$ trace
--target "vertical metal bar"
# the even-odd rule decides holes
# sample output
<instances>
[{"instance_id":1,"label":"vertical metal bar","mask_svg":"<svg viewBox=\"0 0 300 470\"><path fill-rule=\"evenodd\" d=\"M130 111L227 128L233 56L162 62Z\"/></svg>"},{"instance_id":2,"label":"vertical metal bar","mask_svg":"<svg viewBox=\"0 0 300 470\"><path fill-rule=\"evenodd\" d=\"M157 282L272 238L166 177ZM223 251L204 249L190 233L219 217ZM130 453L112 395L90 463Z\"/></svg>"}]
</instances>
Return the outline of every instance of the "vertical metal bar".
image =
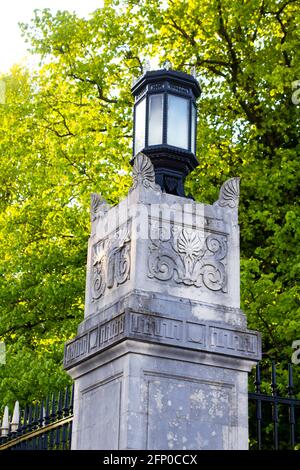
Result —
<instances>
[{"instance_id":1,"label":"vertical metal bar","mask_svg":"<svg viewBox=\"0 0 300 470\"><path fill-rule=\"evenodd\" d=\"M56 428L55 435L55 446L56 450L59 450L61 441L61 426L60 426Z\"/></svg>"},{"instance_id":2,"label":"vertical metal bar","mask_svg":"<svg viewBox=\"0 0 300 470\"><path fill-rule=\"evenodd\" d=\"M188 107L189 111L188 126L188 150L191 152L193 152L192 147L191 137L192 121L192 107L193 105L192 100L190 97L190 92L189 94Z\"/></svg>"},{"instance_id":3,"label":"vertical metal bar","mask_svg":"<svg viewBox=\"0 0 300 470\"><path fill-rule=\"evenodd\" d=\"M58 397L58 404L57 415L57 419L61 419L63 416L63 405L62 401L63 401L62 393L60 390Z\"/></svg>"},{"instance_id":4,"label":"vertical metal bar","mask_svg":"<svg viewBox=\"0 0 300 470\"><path fill-rule=\"evenodd\" d=\"M52 402L51 413L50 417L51 415L51 422L54 422L56 419L56 397L54 392L52 396Z\"/></svg>"},{"instance_id":5,"label":"vertical metal bar","mask_svg":"<svg viewBox=\"0 0 300 470\"><path fill-rule=\"evenodd\" d=\"M62 450L66 450L67 436L68 427L68 423L66 423L63 425L62 432Z\"/></svg>"},{"instance_id":6,"label":"vertical metal bar","mask_svg":"<svg viewBox=\"0 0 300 470\"><path fill-rule=\"evenodd\" d=\"M67 386L66 388L64 404L63 410L64 414L64 417L67 417L69 414L69 404L70 398L69 391L69 387Z\"/></svg>"},{"instance_id":7,"label":"vertical metal bar","mask_svg":"<svg viewBox=\"0 0 300 470\"><path fill-rule=\"evenodd\" d=\"M43 436L39 435L37 439L37 448L38 450L42 450L43 449L42 444Z\"/></svg>"},{"instance_id":8,"label":"vertical metal bar","mask_svg":"<svg viewBox=\"0 0 300 470\"><path fill-rule=\"evenodd\" d=\"M50 408L49 397L47 397L46 402L45 416L44 423L46 425L50 423Z\"/></svg>"},{"instance_id":9,"label":"vertical metal bar","mask_svg":"<svg viewBox=\"0 0 300 470\"><path fill-rule=\"evenodd\" d=\"M32 430L33 414L33 408L31 404L29 405L28 418L28 422L26 428L26 432L30 432Z\"/></svg>"},{"instance_id":10,"label":"vertical metal bar","mask_svg":"<svg viewBox=\"0 0 300 470\"><path fill-rule=\"evenodd\" d=\"M163 144L167 144L167 135L168 117L168 95L166 91L163 94Z\"/></svg>"},{"instance_id":11,"label":"vertical metal bar","mask_svg":"<svg viewBox=\"0 0 300 470\"><path fill-rule=\"evenodd\" d=\"M289 413L290 435L290 445L292 450L294 449L295 445L295 412L293 398L294 393L293 389L293 387L294 389L292 364L289 363L288 366L288 395L291 400L289 404Z\"/></svg>"},{"instance_id":12,"label":"vertical metal bar","mask_svg":"<svg viewBox=\"0 0 300 470\"><path fill-rule=\"evenodd\" d=\"M273 428L273 432L274 450L278 450L279 447L278 442L279 442L278 437L278 411L277 392L276 371L275 364L273 360L272 363L272 380L271 385L273 401L272 406L272 412Z\"/></svg>"},{"instance_id":13,"label":"vertical metal bar","mask_svg":"<svg viewBox=\"0 0 300 470\"><path fill-rule=\"evenodd\" d=\"M50 434L49 437L49 450L53 450L54 444L54 430L52 429L49 434Z\"/></svg>"},{"instance_id":14,"label":"vertical metal bar","mask_svg":"<svg viewBox=\"0 0 300 470\"><path fill-rule=\"evenodd\" d=\"M42 436L42 449L44 450L48 450L49 448L48 441L49 443L49 432L45 432Z\"/></svg>"},{"instance_id":15,"label":"vertical metal bar","mask_svg":"<svg viewBox=\"0 0 300 470\"><path fill-rule=\"evenodd\" d=\"M72 434L72 426L73 422L71 421L70 420L68 431L69 431L68 434L68 449L71 450L71 446Z\"/></svg>"},{"instance_id":16,"label":"vertical metal bar","mask_svg":"<svg viewBox=\"0 0 300 470\"><path fill-rule=\"evenodd\" d=\"M262 402L259 396L261 393L261 384L260 367L259 362L256 366L256 377L255 382L254 382L257 395L256 398L256 413L257 435L257 442L258 450L261 450L262 446L262 432L261 434L262 428Z\"/></svg>"},{"instance_id":17,"label":"vertical metal bar","mask_svg":"<svg viewBox=\"0 0 300 470\"><path fill-rule=\"evenodd\" d=\"M22 433L22 412L20 409L19 417L19 421L17 430L16 435L18 438Z\"/></svg>"},{"instance_id":18,"label":"vertical metal bar","mask_svg":"<svg viewBox=\"0 0 300 470\"><path fill-rule=\"evenodd\" d=\"M26 433L27 420L28 414L27 406L25 406L23 418L23 423L21 429L21 433L22 435Z\"/></svg>"},{"instance_id":19,"label":"vertical metal bar","mask_svg":"<svg viewBox=\"0 0 300 470\"><path fill-rule=\"evenodd\" d=\"M42 427L44 423L44 400L42 400L40 407L40 411L39 415L38 424L39 427Z\"/></svg>"},{"instance_id":20,"label":"vertical metal bar","mask_svg":"<svg viewBox=\"0 0 300 470\"><path fill-rule=\"evenodd\" d=\"M32 425L32 427L34 430L38 428L39 420L39 405L40 404L36 403L34 411L34 415Z\"/></svg>"},{"instance_id":21,"label":"vertical metal bar","mask_svg":"<svg viewBox=\"0 0 300 470\"><path fill-rule=\"evenodd\" d=\"M148 93L146 93L145 98L145 124L144 122L145 128L145 134L144 143L144 147L148 147L149 125L149 97Z\"/></svg>"}]
</instances>

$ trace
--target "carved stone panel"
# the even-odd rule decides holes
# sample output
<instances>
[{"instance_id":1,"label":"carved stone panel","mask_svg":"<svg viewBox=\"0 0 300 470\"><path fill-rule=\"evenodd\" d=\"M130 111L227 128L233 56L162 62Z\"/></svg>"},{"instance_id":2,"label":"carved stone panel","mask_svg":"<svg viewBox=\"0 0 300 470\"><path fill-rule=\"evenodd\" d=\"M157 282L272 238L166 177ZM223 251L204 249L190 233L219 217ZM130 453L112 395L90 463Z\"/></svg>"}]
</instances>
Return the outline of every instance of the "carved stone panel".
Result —
<instances>
[{"instance_id":1,"label":"carved stone panel","mask_svg":"<svg viewBox=\"0 0 300 470\"><path fill-rule=\"evenodd\" d=\"M130 229L128 225L125 227L116 231L114 235L108 238L101 240L93 246L92 267L92 272L91 293L92 301L96 301L102 297L107 289L111 289L125 283L130 277L130 266L131 262L130 257Z\"/></svg>"},{"instance_id":2,"label":"carved stone panel","mask_svg":"<svg viewBox=\"0 0 300 470\"><path fill-rule=\"evenodd\" d=\"M183 285L206 289L213 291L227 292L226 260L227 254L227 236L223 234L211 233L207 231L198 231L195 229L178 227L173 224L167 238L164 229L160 228L158 222L152 222L150 229L150 237L148 270L148 277Z\"/></svg>"}]
</instances>

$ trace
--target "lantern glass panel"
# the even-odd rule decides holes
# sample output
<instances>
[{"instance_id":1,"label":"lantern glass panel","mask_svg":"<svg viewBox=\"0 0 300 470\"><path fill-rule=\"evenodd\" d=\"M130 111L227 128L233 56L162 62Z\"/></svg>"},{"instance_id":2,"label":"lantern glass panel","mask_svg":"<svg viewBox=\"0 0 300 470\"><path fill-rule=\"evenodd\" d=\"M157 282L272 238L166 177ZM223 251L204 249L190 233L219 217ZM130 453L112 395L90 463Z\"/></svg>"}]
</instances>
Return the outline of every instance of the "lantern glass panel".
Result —
<instances>
[{"instance_id":1,"label":"lantern glass panel","mask_svg":"<svg viewBox=\"0 0 300 470\"><path fill-rule=\"evenodd\" d=\"M145 98L142 100L136 105L135 110L135 145L134 143L135 154L136 154L145 147L145 137L146 115L146 100Z\"/></svg>"},{"instance_id":2,"label":"lantern glass panel","mask_svg":"<svg viewBox=\"0 0 300 470\"><path fill-rule=\"evenodd\" d=\"M184 98L173 95L168 95L168 109L167 132L167 144L181 148L188 149L188 139L189 117L189 100Z\"/></svg>"},{"instance_id":3,"label":"lantern glass panel","mask_svg":"<svg viewBox=\"0 0 300 470\"><path fill-rule=\"evenodd\" d=\"M148 145L157 145L162 144L163 138L163 94L155 94L149 96L149 122Z\"/></svg>"},{"instance_id":4,"label":"lantern glass panel","mask_svg":"<svg viewBox=\"0 0 300 470\"><path fill-rule=\"evenodd\" d=\"M196 153L196 108L194 104L192 102L191 117L191 150L195 155Z\"/></svg>"}]
</instances>

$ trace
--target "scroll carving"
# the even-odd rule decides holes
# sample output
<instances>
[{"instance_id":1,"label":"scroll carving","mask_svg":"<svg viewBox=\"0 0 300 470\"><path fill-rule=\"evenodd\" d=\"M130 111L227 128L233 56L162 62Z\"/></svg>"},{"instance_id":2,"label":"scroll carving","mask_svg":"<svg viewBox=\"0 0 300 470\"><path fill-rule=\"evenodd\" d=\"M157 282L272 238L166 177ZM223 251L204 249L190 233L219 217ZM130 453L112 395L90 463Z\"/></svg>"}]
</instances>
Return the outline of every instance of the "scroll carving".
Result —
<instances>
[{"instance_id":1,"label":"scroll carving","mask_svg":"<svg viewBox=\"0 0 300 470\"><path fill-rule=\"evenodd\" d=\"M206 234L201 235L196 230L188 229L179 229L173 226L171 228L169 240L164 239L163 236L151 239L149 259L149 269L148 276L163 281L168 281L172 280L179 284L216 291L227 292L227 282L225 265L227 252L227 240L225 235L219 234ZM156 228L152 233L158 233Z\"/></svg>"},{"instance_id":2,"label":"scroll carving","mask_svg":"<svg viewBox=\"0 0 300 470\"><path fill-rule=\"evenodd\" d=\"M130 233L128 227L115 233L115 236L111 239L100 240L93 248L92 290L92 300L94 301L102 297L106 290L115 287L124 283L130 278L130 266L131 262L130 257Z\"/></svg>"}]
</instances>

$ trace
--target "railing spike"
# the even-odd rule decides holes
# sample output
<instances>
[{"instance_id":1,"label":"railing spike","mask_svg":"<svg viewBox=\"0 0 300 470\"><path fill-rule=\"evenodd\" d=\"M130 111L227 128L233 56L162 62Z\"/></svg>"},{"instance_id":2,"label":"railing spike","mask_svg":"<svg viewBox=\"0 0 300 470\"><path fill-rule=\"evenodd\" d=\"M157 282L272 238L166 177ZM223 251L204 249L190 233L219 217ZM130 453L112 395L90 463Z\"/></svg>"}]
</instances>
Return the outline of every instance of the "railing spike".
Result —
<instances>
[{"instance_id":1,"label":"railing spike","mask_svg":"<svg viewBox=\"0 0 300 470\"><path fill-rule=\"evenodd\" d=\"M8 406L5 406L4 411L2 423L1 430L1 437L5 437L8 435L9 431L9 424L10 426L9 419L9 411Z\"/></svg>"},{"instance_id":2,"label":"railing spike","mask_svg":"<svg viewBox=\"0 0 300 470\"><path fill-rule=\"evenodd\" d=\"M35 403L25 406L24 410L20 409L19 402L15 403L13 415L10 425L10 419L8 407L5 408L2 424L2 429L0 421L0 449L21 449L25 450L48 449L69 449L71 445L72 423L72 409L74 393L74 388L69 386L66 390L65 394L61 392L55 393L48 397L46 401L42 400L41 403Z\"/></svg>"},{"instance_id":3,"label":"railing spike","mask_svg":"<svg viewBox=\"0 0 300 470\"><path fill-rule=\"evenodd\" d=\"M16 401L15 403L12 420L11 423L11 432L14 433L18 431L20 420L20 410L19 401Z\"/></svg>"}]
</instances>

